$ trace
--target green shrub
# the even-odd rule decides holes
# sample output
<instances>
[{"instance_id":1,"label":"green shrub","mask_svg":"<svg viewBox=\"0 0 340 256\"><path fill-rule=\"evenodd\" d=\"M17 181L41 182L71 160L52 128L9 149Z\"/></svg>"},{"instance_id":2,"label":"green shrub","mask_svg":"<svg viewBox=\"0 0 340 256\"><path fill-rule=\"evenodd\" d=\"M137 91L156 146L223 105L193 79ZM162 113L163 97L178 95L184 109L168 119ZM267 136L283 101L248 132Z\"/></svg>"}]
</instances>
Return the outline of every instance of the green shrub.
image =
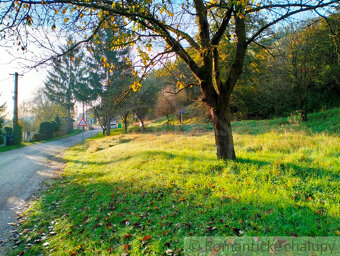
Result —
<instances>
[{"instance_id":1,"label":"green shrub","mask_svg":"<svg viewBox=\"0 0 340 256\"><path fill-rule=\"evenodd\" d=\"M5 127L4 129L6 134L8 134L12 135L13 129L10 127Z\"/></svg>"},{"instance_id":2,"label":"green shrub","mask_svg":"<svg viewBox=\"0 0 340 256\"><path fill-rule=\"evenodd\" d=\"M54 120L55 124L56 122L57 127L57 131L58 133L61 129L61 125L62 126L61 120L59 116L60 115L57 115Z\"/></svg>"},{"instance_id":3,"label":"green shrub","mask_svg":"<svg viewBox=\"0 0 340 256\"><path fill-rule=\"evenodd\" d=\"M42 122L40 125L39 130L40 138L43 139L49 139L53 138L55 132L56 133L58 130L58 124L54 121L50 122Z\"/></svg>"},{"instance_id":4,"label":"green shrub","mask_svg":"<svg viewBox=\"0 0 340 256\"><path fill-rule=\"evenodd\" d=\"M33 141L39 141L43 138L41 138L41 134L39 133L37 133L33 135Z\"/></svg>"},{"instance_id":5,"label":"green shrub","mask_svg":"<svg viewBox=\"0 0 340 256\"><path fill-rule=\"evenodd\" d=\"M22 129L23 131L22 125L18 122L14 122L13 125L13 135L12 133L14 140L14 144L16 145L21 143L22 141Z\"/></svg>"}]
</instances>

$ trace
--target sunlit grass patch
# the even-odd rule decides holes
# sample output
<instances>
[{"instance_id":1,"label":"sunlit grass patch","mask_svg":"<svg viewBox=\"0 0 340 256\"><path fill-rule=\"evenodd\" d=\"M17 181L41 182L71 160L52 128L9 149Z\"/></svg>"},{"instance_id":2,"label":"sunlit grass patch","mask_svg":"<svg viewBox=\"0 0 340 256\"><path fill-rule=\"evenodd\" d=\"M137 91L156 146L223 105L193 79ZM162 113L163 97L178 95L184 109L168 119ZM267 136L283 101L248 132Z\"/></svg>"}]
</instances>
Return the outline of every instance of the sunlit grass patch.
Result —
<instances>
[{"instance_id":1,"label":"sunlit grass patch","mask_svg":"<svg viewBox=\"0 0 340 256\"><path fill-rule=\"evenodd\" d=\"M68 162L64 173L28 212L24 224L19 228L23 233L21 237L22 244L13 252L13 256L24 250L25 255L76 255L119 255L126 252L132 255L163 255L169 249L178 254L183 254L183 237L188 236L218 236L241 235L256 236L283 235L334 235L339 229L339 198L340 142L337 134L325 133L309 133L304 130L282 129L274 124L270 129L253 134L249 133L243 134L236 129L234 136L238 160L225 162L216 159L213 133L209 131L202 132L173 130L169 132L160 129L155 132L123 134L117 130L113 136L87 140L84 145L79 145L68 150L64 158Z\"/></svg>"}]
</instances>

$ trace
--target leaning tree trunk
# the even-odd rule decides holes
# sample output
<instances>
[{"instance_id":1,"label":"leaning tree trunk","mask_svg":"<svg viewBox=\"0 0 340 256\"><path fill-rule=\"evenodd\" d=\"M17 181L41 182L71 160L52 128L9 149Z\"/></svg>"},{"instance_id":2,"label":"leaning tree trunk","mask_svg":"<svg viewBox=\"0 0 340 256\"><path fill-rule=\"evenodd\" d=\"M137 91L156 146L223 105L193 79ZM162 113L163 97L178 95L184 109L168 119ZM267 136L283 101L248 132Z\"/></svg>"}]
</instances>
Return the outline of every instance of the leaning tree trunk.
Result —
<instances>
[{"instance_id":1,"label":"leaning tree trunk","mask_svg":"<svg viewBox=\"0 0 340 256\"><path fill-rule=\"evenodd\" d=\"M231 124L228 110L218 110L211 108L210 107L210 112L212 119L214 127L215 139L215 141L217 149L217 155L218 159L225 159L223 160L230 159L232 160L236 159L236 156L234 148L234 144L233 140Z\"/></svg>"},{"instance_id":2,"label":"leaning tree trunk","mask_svg":"<svg viewBox=\"0 0 340 256\"><path fill-rule=\"evenodd\" d=\"M143 118L139 118L141 123L143 133L144 131L145 133L145 128L144 119Z\"/></svg>"},{"instance_id":3,"label":"leaning tree trunk","mask_svg":"<svg viewBox=\"0 0 340 256\"><path fill-rule=\"evenodd\" d=\"M142 127L142 131L145 132L145 127L144 120L142 116L138 111L134 111L137 115L137 116L139 119L141 123Z\"/></svg>"}]
</instances>

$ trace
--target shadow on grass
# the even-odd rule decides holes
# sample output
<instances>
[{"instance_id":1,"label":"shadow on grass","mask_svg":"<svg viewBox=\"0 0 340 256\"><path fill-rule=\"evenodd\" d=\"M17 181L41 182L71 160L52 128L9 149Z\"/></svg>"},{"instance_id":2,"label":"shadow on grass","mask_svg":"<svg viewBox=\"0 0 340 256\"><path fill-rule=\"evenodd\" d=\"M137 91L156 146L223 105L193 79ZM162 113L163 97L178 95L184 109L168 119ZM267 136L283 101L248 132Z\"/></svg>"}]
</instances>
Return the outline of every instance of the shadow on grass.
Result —
<instances>
[{"instance_id":1,"label":"shadow on grass","mask_svg":"<svg viewBox=\"0 0 340 256\"><path fill-rule=\"evenodd\" d=\"M241 199L206 195L205 200L201 201L200 191L184 192L184 188L164 186L157 184L143 187L143 182L132 179L128 181L80 184L73 182L76 178L80 179L102 177L100 172L91 173L80 173L74 176L69 176L63 181L55 183L49 192L45 193L37 210L21 228L24 232L21 239L23 243L11 255L16 255L20 250L24 250L26 255L32 255L36 253L47 255L69 252L86 255L118 255L130 249L131 255L164 254L166 250L171 249L179 255L183 255L183 238L189 236L232 236L245 234L249 236L292 235L329 235L338 224L337 220L324 213L320 214L307 207L298 207L289 201L283 206L277 202L267 203L258 203L246 202ZM31 240L29 249L24 249L27 239ZM41 239L46 235L46 240Z\"/></svg>"},{"instance_id":2,"label":"shadow on grass","mask_svg":"<svg viewBox=\"0 0 340 256\"><path fill-rule=\"evenodd\" d=\"M112 164L128 160L132 158L132 156L125 156L127 157L123 157L110 161L96 161L78 160L68 159L65 161L72 163L80 164L85 165L98 165L100 166L105 165Z\"/></svg>"},{"instance_id":3,"label":"shadow on grass","mask_svg":"<svg viewBox=\"0 0 340 256\"><path fill-rule=\"evenodd\" d=\"M339 176L338 173L333 172L329 170L321 168L317 168L302 166L296 164L290 163L281 163L275 168L279 168L283 173L290 172L288 171L293 172L293 175L299 177L303 181L309 177L321 178L322 177L326 179L335 180L339 180ZM246 158L237 158L237 160L236 161L241 163L248 164L256 165L259 169L264 166L271 166L276 165L272 162L268 161L255 160Z\"/></svg>"}]
</instances>

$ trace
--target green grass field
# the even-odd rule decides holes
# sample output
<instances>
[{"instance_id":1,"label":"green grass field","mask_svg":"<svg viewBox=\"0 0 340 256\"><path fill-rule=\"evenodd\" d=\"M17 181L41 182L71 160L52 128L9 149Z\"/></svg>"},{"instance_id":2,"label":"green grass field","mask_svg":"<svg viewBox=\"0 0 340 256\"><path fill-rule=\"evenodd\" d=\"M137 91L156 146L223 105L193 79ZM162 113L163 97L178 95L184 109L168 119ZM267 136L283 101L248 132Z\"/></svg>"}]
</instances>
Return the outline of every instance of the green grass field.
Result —
<instances>
[{"instance_id":1,"label":"green grass field","mask_svg":"<svg viewBox=\"0 0 340 256\"><path fill-rule=\"evenodd\" d=\"M340 231L339 182L340 160L339 120L340 108L313 114L307 124L290 123L285 119L262 121L244 121L234 123L234 139L238 160L226 162L216 160L213 133L209 124L197 125L193 124L166 126L160 122L150 126L147 133L121 134L121 130L115 130L113 135L105 138L100 136L87 140L84 146L78 145L67 151L63 159L67 162L65 171L50 186L26 213L20 226L21 244L10 255L22 254L27 255L138 255L164 255L169 249L178 255L183 254L183 238L189 236L232 236L236 235L259 236L284 235L291 236L336 236Z\"/></svg>"}]
</instances>

